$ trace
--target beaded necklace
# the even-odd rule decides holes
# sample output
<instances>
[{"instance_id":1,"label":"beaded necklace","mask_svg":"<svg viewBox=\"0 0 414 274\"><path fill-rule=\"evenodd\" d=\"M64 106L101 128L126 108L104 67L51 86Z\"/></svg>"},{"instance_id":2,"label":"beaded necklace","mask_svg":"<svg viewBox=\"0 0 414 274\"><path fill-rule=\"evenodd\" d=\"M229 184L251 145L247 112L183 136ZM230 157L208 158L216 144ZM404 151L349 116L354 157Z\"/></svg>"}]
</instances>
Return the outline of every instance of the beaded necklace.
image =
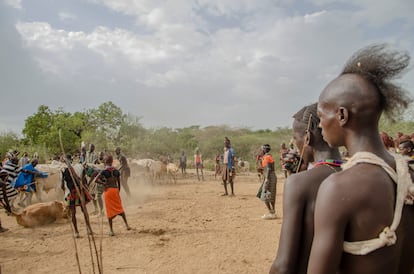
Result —
<instances>
[{"instance_id":1,"label":"beaded necklace","mask_svg":"<svg viewBox=\"0 0 414 274\"><path fill-rule=\"evenodd\" d=\"M314 166L315 167L320 166L322 165L327 166L333 170L335 172L337 172L337 168L336 170L335 167L341 167L341 166L343 162L341 160L327 159L325 160L321 160L317 162Z\"/></svg>"}]
</instances>

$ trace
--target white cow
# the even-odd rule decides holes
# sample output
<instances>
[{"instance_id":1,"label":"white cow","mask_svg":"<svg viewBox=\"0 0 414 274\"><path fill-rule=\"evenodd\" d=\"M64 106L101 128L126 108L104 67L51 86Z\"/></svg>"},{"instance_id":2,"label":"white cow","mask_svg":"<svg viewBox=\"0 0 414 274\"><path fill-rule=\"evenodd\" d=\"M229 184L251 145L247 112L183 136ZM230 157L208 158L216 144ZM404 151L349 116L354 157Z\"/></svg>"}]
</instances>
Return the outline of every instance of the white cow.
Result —
<instances>
[{"instance_id":1,"label":"white cow","mask_svg":"<svg viewBox=\"0 0 414 274\"><path fill-rule=\"evenodd\" d=\"M177 174L179 170L178 166L176 164L172 163L168 163L166 167L167 169L167 176L169 180L172 180L175 184L176 182Z\"/></svg>"},{"instance_id":2,"label":"white cow","mask_svg":"<svg viewBox=\"0 0 414 274\"><path fill-rule=\"evenodd\" d=\"M56 198L59 200L63 200L63 192L61 189L61 185L62 171L67 165L61 162L55 161L50 164L38 164L35 168L41 172L46 172L48 176L45 178L36 177L36 195L39 202L43 201L43 192L48 193L52 190L54 190L56 194Z\"/></svg>"},{"instance_id":3,"label":"white cow","mask_svg":"<svg viewBox=\"0 0 414 274\"><path fill-rule=\"evenodd\" d=\"M150 170L150 165L155 161L151 159L128 159L128 163L131 170L131 177L139 177L140 174L152 179L152 176Z\"/></svg>"},{"instance_id":4,"label":"white cow","mask_svg":"<svg viewBox=\"0 0 414 274\"><path fill-rule=\"evenodd\" d=\"M160 161L154 161L150 164L149 168L150 174L152 178L153 182L158 179L160 179L165 178L165 177L167 174L167 165Z\"/></svg>"},{"instance_id":5,"label":"white cow","mask_svg":"<svg viewBox=\"0 0 414 274\"><path fill-rule=\"evenodd\" d=\"M248 173L250 169L250 165L248 161L238 161L238 166L240 174L241 173Z\"/></svg>"},{"instance_id":6,"label":"white cow","mask_svg":"<svg viewBox=\"0 0 414 274\"><path fill-rule=\"evenodd\" d=\"M66 167L66 163L55 161L50 164L39 164L35 167L38 171L47 173L47 177L44 178L38 177L35 178L36 190L36 196L39 202L42 202L44 193L48 193L49 191L54 190L56 195L56 199L63 201L65 195L61 188L62 176L62 172ZM72 165L79 179L82 175L83 169L83 164L77 163ZM28 196L22 200L26 200L26 206L32 204L32 193L25 192L23 193Z\"/></svg>"}]
</instances>

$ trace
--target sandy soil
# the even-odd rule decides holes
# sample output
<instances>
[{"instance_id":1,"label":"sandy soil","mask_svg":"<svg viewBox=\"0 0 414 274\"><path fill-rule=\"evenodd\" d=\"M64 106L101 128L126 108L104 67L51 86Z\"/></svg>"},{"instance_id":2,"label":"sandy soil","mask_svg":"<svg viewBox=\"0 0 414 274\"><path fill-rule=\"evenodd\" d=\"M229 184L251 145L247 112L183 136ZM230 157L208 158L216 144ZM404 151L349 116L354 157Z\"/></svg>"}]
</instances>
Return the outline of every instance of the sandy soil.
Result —
<instances>
[{"instance_id":1,"label":"sandy soil","mask_svg":"<svg viewBox=\"0 0 414 274\"><path fill-rule=\"evenodd\" d=\"M122 196L125 211L132 230L127 231L120 216L114 219L115 237L109 237L107 220L91 215L91 222L95 235L95 240L98 251L102 245L103 273L267 273L276 253L281 225L281 202L284 178L278 174L277 213L279 218L275 220L264 220L260 218L266 211L264 203L255 197L259 184L255 174L239 175L236 180L235 196L222 197L223 189L220 180L210 173L205 176L205 181L199 182L194 175L194 170L189 170L187 178L179 178L176 184L167 183L151 185L144 177L131 178L129 184L132 189L132 196L128 199L123 191ZM76 257L78 253L82 273L99 273L95 265L95 272L92 265L91 252L82 213L78 212L78 220L81 238L74 240L71 227L68 220L33 229L20 227L16 222L14 217L7 216L2 209L0 217L4 226L11 230L1 234L0 259L1 273L79 273ZM47 198L52 201L55 197L54 193L49 193ZM92 213L93 206L89 203L88 210Z\"/></svg>"}]
</instances>

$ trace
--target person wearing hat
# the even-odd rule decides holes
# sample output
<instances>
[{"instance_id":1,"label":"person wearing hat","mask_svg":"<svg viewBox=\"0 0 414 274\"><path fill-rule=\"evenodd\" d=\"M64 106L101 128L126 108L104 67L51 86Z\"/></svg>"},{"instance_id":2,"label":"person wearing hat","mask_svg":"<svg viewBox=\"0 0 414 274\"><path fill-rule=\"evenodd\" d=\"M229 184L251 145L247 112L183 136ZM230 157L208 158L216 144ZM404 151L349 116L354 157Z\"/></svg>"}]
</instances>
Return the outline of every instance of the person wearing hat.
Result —
<instances>
[{"instance_id":1,"label":"person wearing hat","mask_svg":"<svg viewBox=\"0 0 414 274\"><path fill-rule=\"evenodd\" d=\"M271 147L268 143L262 146L263 155L262 159L263 177L263 182L261 187L259 190L258 196L265 204L269 212L262 216L263 219L275 219L276 217L275 207L276 193L276 184L277 180L275 172L275 161L270 153Z\"/></svg>"}]
</instances>

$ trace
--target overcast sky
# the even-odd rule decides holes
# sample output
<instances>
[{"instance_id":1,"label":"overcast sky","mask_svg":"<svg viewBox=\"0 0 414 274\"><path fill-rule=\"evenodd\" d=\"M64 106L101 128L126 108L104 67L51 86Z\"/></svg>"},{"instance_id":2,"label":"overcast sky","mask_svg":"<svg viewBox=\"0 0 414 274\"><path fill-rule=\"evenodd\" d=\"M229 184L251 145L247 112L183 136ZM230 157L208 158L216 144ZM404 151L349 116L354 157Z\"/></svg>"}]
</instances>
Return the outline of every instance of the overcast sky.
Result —
<instances>
[{"instance_id":1,"label":"overcast sky","mask_svg":"<svg viewBox=\"0 0 414 274\"><path fill-rule=\"evenodd\" d=\"M0 132L13 131L20 134L27 117L36 113L39 105L46 105L53 111L60 108L70 113L95 108L105 102L111 101L125 112L141 117L141 122L146 128L224 125L257 129L273 129L291 125L293 114L304 105L315 102L324 86L338 74L346 60L357 50L372 43L386 42L409 52L414 58L414 1L410 0L198 0L40 0L32 1L0 0ZM414 95L414 72L412 68L400 81Z\"/></svg>"}]
</instances>

